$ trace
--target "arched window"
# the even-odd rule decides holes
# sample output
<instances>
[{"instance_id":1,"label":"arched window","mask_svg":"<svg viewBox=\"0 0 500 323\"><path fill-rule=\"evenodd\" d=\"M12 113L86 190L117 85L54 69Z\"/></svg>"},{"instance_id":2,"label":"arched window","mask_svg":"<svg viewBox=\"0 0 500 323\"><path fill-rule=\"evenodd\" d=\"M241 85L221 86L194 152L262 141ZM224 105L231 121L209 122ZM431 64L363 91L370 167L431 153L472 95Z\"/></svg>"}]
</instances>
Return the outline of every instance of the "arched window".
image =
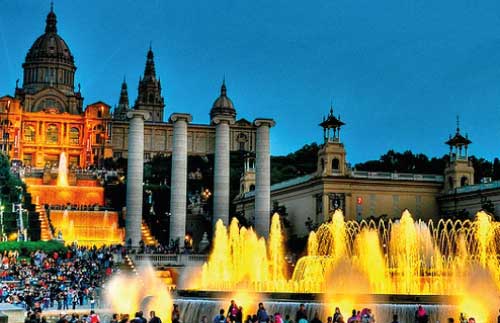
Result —
<instances>
[{"instance_id":1,"label":"arched window","mask_svg":"<svg viewBox=\"0 0 500 323\"><path fill-rule=\"evenodd\" d=\"M48 98L41 101L36 104L35 111L42 111L46 109L56 109L63 113L64 109L60 102L51 98Z\"/></svg>"},{"instance_id":2,"label":"arched window","mask_svg":"<svg viewBox=\"0 0 500 323\"><path fill-rule=\"evenodd\" d=\"M33 126L29 125L24 128L24 135L23 133L24 141L27 142L34 142L35 140L35 130Z\"/></svg>"},{"instance_id":3,"label":"arched window","mask_svg":"<svg viewBox=\"0 0 500 323\"><path fill-rule=\"evenodd\" d=\"M325 163L323 158L321 158L320 161L321 171L324 171L325 167Z\"/></svg>"},{"instance_id":4,"label":"arched window","mask_svg":"<svg viewBox=\"0 0 500 323\"><path fill-rule=\"evenodd\" d=\"M450 189L453 189L454 187L453 183L453 179L450 175L450 177L448 177L448 182Z\"/></svg>"},{"instance_id":5,"label":"arched window","mask_svg":"<svg viewBox=\"0 0 500 323\"><path fill-rule=\"evenodd\" d=\"M46 132L46 142L50 144L57 144L58 142L59 131L57 126L53 124L52 124L48 126Z\"/></svg>"},{"instance_id":6,"label":"arched window","mask_svg":"<svg viewBox=\"0 0 500 323\"><path fill-rule=\"evenodd\" d=\"M75 127L70 128L69 137L70 144L79 144L80 138L79 133L79 129Z\"/></svg>"},{"instance_id":7,"label":"arched window","mask_svg":"<svg viewBox=\"0 0 500 323\"><path fill-rule=\"evenodd\" d=\"M337 171L339 170L339 166L340 162L338 158L334 158L332 161L332 170Z\"/></svg>"},{"instance_id":8,"label":"arched window","mask_svg":"<svg viewBox=\"0 0 500 323\"><path fill-rule=\"evenodd\" d=\"M250 191L254 191L255 189L255 185L253 184L251 185L250 186Z\"/></svg>"},{"instance_id":9,"label":"arched window","mask_svg":"<svg viewBox=\"0 0 500 323\"><path fill-rule=\"evenodd\" d=\"M469 179L465 176L464 175L461 179L461 187L469 185L468 180Z\"/></svg>"},{"instance_id":10,"label":"arched window","mask_svg":"<svg viewBox=\"0 0 500 323\"><path fill-rule=\"evenodd\" d=\"M154 103L154 96L152 92L150 95L149 93L149 103Z\"/></svg>"}]
</instances>

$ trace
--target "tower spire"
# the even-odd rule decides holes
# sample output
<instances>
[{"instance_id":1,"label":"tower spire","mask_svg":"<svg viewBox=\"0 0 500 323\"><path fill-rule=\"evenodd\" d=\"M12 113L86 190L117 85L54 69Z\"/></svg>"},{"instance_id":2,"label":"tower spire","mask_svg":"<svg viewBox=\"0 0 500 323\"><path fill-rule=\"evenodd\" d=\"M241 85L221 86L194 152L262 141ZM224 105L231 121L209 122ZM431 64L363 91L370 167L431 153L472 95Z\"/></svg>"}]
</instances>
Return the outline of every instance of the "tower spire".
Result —
<instances>
[{"instance_id":1,"label":"tower spire","mask_svg":"<svg viewBox=\"0 0 500 323\"><path fill-rule=\"evenodd\" d=\"M155 80L156 78L155 66L154 59L154 55L152 50L151 43L148 51L144 75L144 80Z\"/></svg>"}]
</instances>

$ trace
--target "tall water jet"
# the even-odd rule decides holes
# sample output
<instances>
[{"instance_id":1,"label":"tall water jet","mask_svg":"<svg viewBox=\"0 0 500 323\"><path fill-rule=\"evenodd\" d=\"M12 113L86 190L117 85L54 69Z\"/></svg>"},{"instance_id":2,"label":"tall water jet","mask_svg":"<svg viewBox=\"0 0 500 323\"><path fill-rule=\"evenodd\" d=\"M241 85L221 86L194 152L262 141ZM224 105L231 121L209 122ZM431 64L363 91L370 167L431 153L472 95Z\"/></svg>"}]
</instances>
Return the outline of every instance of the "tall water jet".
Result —
<instances>
[{"instance_id":1,"label":"tall water jet","mask_svg":"<svg viewBox=\"0 0 500 323\"><path fill-rule=\"evenodd\" d=\"M59 160L58 171L57 182L57 186L62 187L67 187L68 185L68 168L66 154L63 152L61 152Z\"/></svg>"},{"instance_id":2,"label":"tall water jet","mask_svg":"<svg viewBox=\"0 0 500 323\"><path fill-rule=\"evenodd\" d=\"M165 285L155 274L154 268L150 265L140 268L138 275L127 275L121 274L114 276L107 285L105 292L106 301L110 306L114 313L124 314L128 314L133 318L135 312L142 311L147 314L151 311L155 311L157 315L164 322L170 322L173 305L172 298Z\"/></svg>"}]
</instances>

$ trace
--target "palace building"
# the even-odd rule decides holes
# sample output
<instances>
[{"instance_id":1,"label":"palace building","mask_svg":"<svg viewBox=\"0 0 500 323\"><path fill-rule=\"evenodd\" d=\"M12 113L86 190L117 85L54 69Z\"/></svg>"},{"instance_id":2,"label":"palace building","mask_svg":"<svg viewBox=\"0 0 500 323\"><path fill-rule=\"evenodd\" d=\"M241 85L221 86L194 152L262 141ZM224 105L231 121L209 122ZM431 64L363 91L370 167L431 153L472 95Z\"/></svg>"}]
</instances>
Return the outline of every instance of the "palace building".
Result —
<instances>
[{"instance_id":1,"label":"palace building","mask_svg":"<svg viewBox=\"0 0 500 323\"><path fill-rule=\"evenodd\" d=\"M138 243L142 213L142 199L136 197L142 189L142 164L157 155L172 155L171 183L170 238L183 240L186 232L187 158L194 155L214 155L213 219L228 223L229 218L230 166L230 152L243 150L255 153L259 161L256 174L257 206L256 217L261 219L260 233L266 235L268 231L270 206L269 196L270 178L270 164L269 132L275 121L259 117L252 122L243 118L237 119L237 112L224 83L209 112L210 124L191 123L193 117L187 113L173 113L166 119L164 115L165 104L160 80L157 76L152 48L147 51L144 73L139 81L137 99L132 107L129 102L128 88L124 79L121 89L119 101L112 115L110 105L99 101L84 107L79 83L75 90L74 78L76 70L75 60L66 42L57 32L57 18L52 6L46 20L45 32L37 38L27 53L23 66L23 82L21 87L17 81L14 96L7 95L0 98L1 149L8 154L13 162L36 169L57 166L62 152L66 155L70 167L102 167L106 158L128 158L129 168L127 183L127 239L131 238L134 245Z\"/></svg>"},{"instance_id":2,"label":"palace building","mask_svg":"<svg viewBox=\"0 0 500 323\"><path fill-rule=\"evenodd\" d=\"M471 142L468 138L461 135L458 125L455 136L451 137L446 143L450 148L450 161L445 170L444 175L394 173L359 171L348 167L347 154L340 133L345 123L333 114L333 107L320 124L323 129L323 144L318 153L317 172L271 185L271 204L285 207L295 232L300 235L307 233L306 220L316 225L329 220L334 210L339 208L344 210L345 219L358 221L369 218L383 216L387 218L399 218L404 209L410 210L417 219L436 219L446 214L450 215L457 192L469 192L474 182L474 171L469 160L468 146ZM254 193L252 189L255 182L253 160L250 156L245 163L244 172L240 180L240 193L235 200L237 211L252 220L254 205ZM472 215L480 209L472 196L461 198L461 204L467 206ZM463 200L469 198L469 203ZM500 199L495 199L499 204Z\"/></svg>"},{"instance_id":3,"label":"palace building","mask_svg":"<svg viewBox=\"0 0 500 323\"><path fill-rule=\"evenodd\" d=\"M46 19L45 32L37 38L27 53L23 66L23 83L21 87L16 83L15 95L0 97L0 120L2 139L1 145L2 151L8 153L11 159L27 166L39 168L58 164L59 156L63 151L68 156L69 164L79 168L91 165L98 165L104 158L112 156L110 137L111 123L110 106L102 102L92 103L83 110L83 97L79 88L75 92L74 77L76 69L73 56L67 44L57 33L57 19L52 7Z\"/></svg>"},{"instance_id":4,"label":"palace building","mask_svg":"<svg viewBox=\"0 0 500 323\"><path fill-rule=\"evenodd\" d=\"M331 111L320 124L323 130L323 144L318 153L317 172L270 186L270 128L275 125L272 119L258 118L251 121L237 117L237 112L224 81L209 111L210 124L193 123L190 113L173 113L165 115L165 101L160 80L156 73L154 54L151 46L147 52L144 73L139 80L137 96L134 105L130 105L127 82L123 81L118 103L112 114L110 105L100 101L85 106L79 83L75 89L74 78L76 70L75 60L67 43L57 32L57 19L52 6L46 19L45 32L35 40L24 59L22 85L17 82L14 95L0 96L0 148L14 162L37 169L58 165L60 154L64 152L71 167L101 167L106 158L127 158L135 173L127 194L127 220L127 237L138 243L142 213L142 198L135 200L142 190L142 170L145 162L157 155L171 155L170 237L182 240L187 230L191 232L196 230L196 221L186 212L187 156L214 155L213 174L213 219L228 223L230 199L230 152L243 150L248 155L240 182L240 193L234 201L237 211L253 222L259 234L268 235L271 205L284 205L298 234L305 233L304 221L319 223L328 220L334 209L343 208L347 219L363 219L376 216L398 217L403 209L410 209L417 218L435 218L443 214L457 212L457 208L474 209L482 198L483 189L487 189L494 203L500 202L497 197L500 183L486 187L474 185L474 170L471 166L468 154L469 139L461 135L458 125L456 134L445 143L450 146L450 161L443 175L411 174L357 171L349 167L346 150L341 139L341 130L345 123Z\"/></svg>"}]
</instances>

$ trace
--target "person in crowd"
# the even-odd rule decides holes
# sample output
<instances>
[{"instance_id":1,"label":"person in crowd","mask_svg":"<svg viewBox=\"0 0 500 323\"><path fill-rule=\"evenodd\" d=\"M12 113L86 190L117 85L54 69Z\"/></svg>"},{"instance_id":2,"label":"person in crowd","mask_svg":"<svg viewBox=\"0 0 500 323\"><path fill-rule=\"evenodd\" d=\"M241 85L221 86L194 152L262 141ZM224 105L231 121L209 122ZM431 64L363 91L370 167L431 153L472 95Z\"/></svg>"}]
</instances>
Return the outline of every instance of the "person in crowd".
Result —
<instances>
[{"instance_id":1,"label":"person in crowd","mask_svg":"<svg viewBox=\"0 0 500 323\"><path fill-rule=\"evenodd\" d=\"M119 323L118 320L118 314L116 313L115 312L112 316L111 321L110 319L110 323Z\"/></svg>"},{"instance_id":2,"label":"person in crowd","mask_svg":"<svg viewBox=\"0 0 500 323\"><path fill-rule=\"evenodd\" d=\"M468 321L464 313L460 313L459 322L462 323L468 323Z\"/></svg>"},{"instance_id":3,"label":"person in crowd","mask_svg":"<svg viewBox=\"0 0 500 323\"><path fill-rule=\"evenodd\" d=\"M354 308L352 311L352 316L348 318L347 323L353 323L357 322L359 323L360 320L357 314L357 312Z\"/></svg>"},{"instance_id":4,"label":"person in crowd","mask_svg":"<svg viewBox=\"0 0 500 323\"><path fill-rule=\"evenodd\" d=\"M427 313L423 306L419 305L415 314L415 318L417 323L427 323L429 322L429 318Z\"/></svg>"},{"instance_id":5,"label":"person in crowd","mask_svg":"<svg viewBox=\"0 0 500 323\"><path fill-rule=\"evenodd\" d=\"M162 323L161 319L158 317L156 315L155 311L150 311L150 318L149 323Z\"/></svg>"},{"instance_id":6,"label":"person in crowd","mask_svg":"<svg viewBox=\"0 0 500 323\"><path fill-rule=\"evenodd\" d=\"M295 319L295 323L299 323L300 320L303 319L306 321L307 321L307 315L305 307L305 305L300 303L299 308L296 313Z\"/></svg>"},{"instance_id":7,"label":"person in crowd","mask_svg":"<svg viewBox=\"0 0 500 323\"><path fill-rule=\"evenodd\" d=\"M237 305L235 301L233 300L231 300L230 305L228 309L227 314L228 317L230 322L235 323L233 322L237 322L237 318L239 310Z\"/></svg>"},{"instance_id":8,"label":"person in crowd","mask_svg":"<svg viewBox=\"0 0 500 323\"><path fill-rule=\"evenodd\" d=\"M375 318L370 308L366 308L361 311L361 318L360 322L363 323L373 323L375 322Z\"/></svg>"},{"instance_id":9,"label":"person in crowd","mask_svg":"<svg viewBox=\"0 0 500 323\"><path fill-rule=\"evenodd\" d=\"M336 307L335 310L333 317L333 322L335 323L339 323L340 318L342 318L342 313L341 315L340 308L338 307Z\"/></svg>"},{"instance_id":10,"label":"person in crowd","mask_svg":"<svg viewBox=\"0 0 500 323\"><path fill-rule=\"evenodd\" d=\"M259 303L258 305L258 309L256 314L257 318L257 321L260 323L268 323L270 320L269 316L265 308L264 307L263 303Z\"/></svg>"},{"instance_id":11,"label":"person in crowd","mask_svg":"<svg viewBox=\"0 0 500 323\"><path fill-rule=\"evenodd\" d=\"M319 317L319 313L316 311L312 320L311 319L311 323L322 323L322 322Z\"/></svg>"},{"instance_id":12,"label":"person in crowd","mask_svg":"<svg viewBox=\"0 0 500 323\"><path fill-rule=\"evenodd\" d=\"M88 321L88 323L100 323L100 318L98 314L96 313L94 312L96 311L91 310L90 313Z\"/></svg>"},{"instance_id":13,"label":"person in crowd","mask_svg":"<svg viewBox=\"0 0 500 323\"><path fill-rule=\"evenodd\" d=\"M171 317L172 323L180 323L180 312L178 304L174 304L173 307L172 314L171 312Z\"/></svg>"},{"instance_id":14,"label":"person in crowd","mask_svg":"<svg viewBox=\"0 0 500 323\"><path fill-rule=\"evenodd\" d=\"M447 323L454 323L455 322L454 318L448 318L447 321Z\"/></svg>"},{"instance_id":15,"label":"person in crowd","mask_svg":"<svg viewBox=\"0 0 500 323\"><path fill-rule=\"evenodd\" d=\"M294 322L290 319L290 315L288 314L287 314L286 313L284 323L292 323Z\"/></svg>"},{"instance_id":16,"label":"person in crowd","mask_svg":"<svg viewBox=\"0 0 500 323\"><path fill-rule=\"evenodd\" d=\"M226 317L224 315L225 312L224 309L220 309L219 314L214 317L213 322L214 323L225 323L226 321Z\"/></svg>"},{"instance_id":17,"label":"person in crowd","mask_svg":"<svg viewBox=\"0 0 500 323\"><path fill-rule=\"evenodd\" d=\"M243 323L243 307L241 306L238 307L238 312L236 316L236 323Z\"/></svg>"},{"instance_id":18,"label":"person in crowd","mask_svg":"<svg viewBox=\"0 0 500 323\"><path fill-rule=\"evenodd\" d=\"M284 323L280 313L278 312L277 311L274 315L274 323Z\"/></svg>"},{"instance_id":19,"label":"person in crowd","mask_svg":"<svg viewBox=\"0 0 500 323\"><path fill-rule=\"evenodd\" d=\"M393 318L391 323L399 323L398 319L398 315L397 314L393 314Z\"/></svg>"}]
</instances>

